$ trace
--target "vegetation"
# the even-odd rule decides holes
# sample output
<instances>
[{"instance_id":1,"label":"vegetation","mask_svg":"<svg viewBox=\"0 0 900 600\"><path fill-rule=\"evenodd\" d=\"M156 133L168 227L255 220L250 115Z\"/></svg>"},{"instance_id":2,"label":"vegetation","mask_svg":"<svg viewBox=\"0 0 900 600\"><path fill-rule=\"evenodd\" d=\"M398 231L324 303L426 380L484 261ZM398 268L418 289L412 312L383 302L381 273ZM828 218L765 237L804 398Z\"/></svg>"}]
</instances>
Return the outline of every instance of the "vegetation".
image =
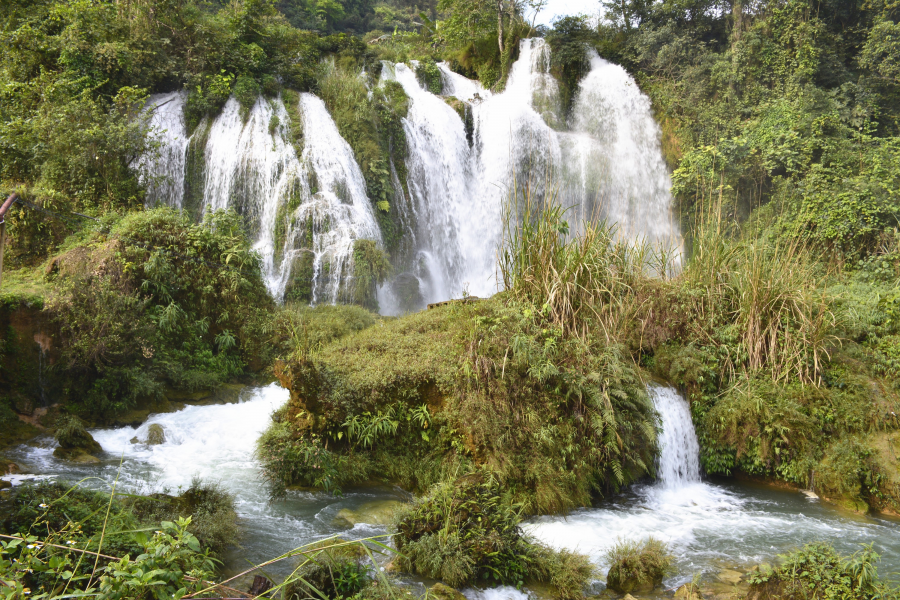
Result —
<instances>
[{"instance_id":1,"label":"vegetation","mask_svg":"<svg viewBox=\"0 0 900 600\"><path fill-rule=\"evenodd\" d=\"M639 541L619 541L607 552L606 559L611 565L607 575L607 586L615 591L625 594L637 591L649 591L661 585L663 579L671 570L673 559L665 543L652 537Z\"/></svg>"},{"instance_id":2,"label":"vegetation","mask_svg":"<svg viewBox=\"0 0 900 600\"><path fill-rule=\"evenodd\" d=\"M878 555L868 546L848 558L840 557L830 546L818 543L807 545L781 558L781 564L774 569L766 569L753 573L750 578L750 593L761 600L778 599L791 600L813 598L839 598L854 599L897 598L897 590L889 587L879 579L877 572Z\"/></svg>"},{"instance_id":3,"label":"vegetation","mask_svg":"<svg viewBox=\"0 0 900 600\"><path fill-rule=\"evenodd\" d=\"M554 597L568 600L583 597L582 591L593 577L595 569L587 557L566 551L557 552L527 539L519 528L523 506L510 504L510 499L489 472L469 475L439 484L399 515L395 540L399 554L398 561L404 571L443 581L454 587L477 585L512 585L520 588L527 583L546 583L552 586Z\"/></svg>"}]
</instances>

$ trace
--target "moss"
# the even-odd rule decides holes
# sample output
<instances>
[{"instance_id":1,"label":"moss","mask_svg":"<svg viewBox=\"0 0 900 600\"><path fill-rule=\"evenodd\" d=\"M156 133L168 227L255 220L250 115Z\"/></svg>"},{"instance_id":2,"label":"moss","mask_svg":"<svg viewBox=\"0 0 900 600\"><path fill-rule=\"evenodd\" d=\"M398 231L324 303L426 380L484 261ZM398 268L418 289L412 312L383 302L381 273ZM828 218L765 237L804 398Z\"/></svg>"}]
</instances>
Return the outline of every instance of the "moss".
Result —
<instances>
[{"instance_id":1,"label":"moss","mask_svg":"<svg viewBox=\"0 0 900 600\"><path fill-rule=\"evenodd\" d=\"M211 119L202 119L190 140L187 150L185 168L185 186L183 200L183 208L195 221L199 221L203 214L205 207L203 203L206 180L205 152L211 127Z\"/></svg>"},{"instance_id":2,"label":"moss","mask_svg":"<svg viewBox=\"0 0 900 600\"><path fill-rule=\"evenodd\" d=\"M354 240L353 254L354 268L352 284L352 302L377 311L378 305L376 294L378 285L384 282L391 272L390 258L373 240Z\"/></svg>"},{"instance_id":3,"label":"moss","mask_svg":"<svg viewBox=\"0 0 900 600\"><path fill-rule=\"evenodd\" d=\"M441 94L443 90L443 81L441 73L433 58L428 57L419 61L415 68L415 72L418 80L421 86L433 94Z\"/></svg>"},{"instance_id":4,"label":"moss","mask_svg":"<svg viewBox=\"0 0 900 600\"><path fill-rule=\"evenodd\" d=\"M54 455L60 458L69 458L74 459L83 454L93 455L102 452L102 448L85 428L83 423L79 418L69 415L64 415L59 418L56 424L55 438L60 446L54 451Z\"/></svg>"},{"instance_id":5,"label":"moss","mask_svg":"<svg viewBox=\"0 0 900 600\"><path fill-rule=\"evenodd\" d=\"M303 154L304 142L303 120L299 105L300 98L298 92L286 88L282 93L283 102L289 118L288 129L290 136L289 140L293 147L296 155L299 159Z\"/></svg>"}]
</instances>

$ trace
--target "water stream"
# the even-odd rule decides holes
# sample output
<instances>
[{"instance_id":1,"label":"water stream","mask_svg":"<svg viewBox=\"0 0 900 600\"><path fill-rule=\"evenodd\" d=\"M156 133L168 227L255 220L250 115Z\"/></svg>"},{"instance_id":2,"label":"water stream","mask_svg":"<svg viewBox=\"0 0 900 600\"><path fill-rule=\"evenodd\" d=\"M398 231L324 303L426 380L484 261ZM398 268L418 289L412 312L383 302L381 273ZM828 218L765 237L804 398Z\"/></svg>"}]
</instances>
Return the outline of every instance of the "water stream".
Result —
<instances>
[{"instance_id":1,"label":"water stream","mask_svg":"<svg viewBox=\"0 0 900 600\"><path fill-rule=\"evenodd\" d=\"M565 517L551 516L532 519L525 528L531 535L552 546L573 549L587 554L606 572L605 552L619 539L642 539L652 535L670 544L676 557L676 573L664 583L669 589L689 580L698 572L713 575L723 568L750 567L807 542L824 539L843 553L854 553L862 543L871 543L882 556L881 574L900 571L900 522L848 514L799 493L732 482L711 482L700 479L698 448L686 401L670 388L654 386L650 390L662 418L661 451L657 483L638 486L595 507L577 510ZM167 490L172 493L189 486L193 477L220 482L235 498L245 536L226 564L230 570L244 569L247 560L260 562L302 544L334 534L357 538L386 533L385 525L359 523L352 527L336 518L342 509L363 510L374 503L408 500L409 496L395 487L346 490L341 498L322 492L289 491L287 499L271 503L253 455L256 439L268 424L271 412L288 400L288 391L274 385L245 390L237 403L187 407L179 412L153 415L139 428L98 429L91 432L106 452L100 465L77 465L53 458L54 442L47 438L16 448L7 455L33 468L33 472L72 481L98 476L84 484L107 489L115 479L122 459L119 488L123 492L149 492ZM515 590L505 589L469 593L473 600L522 600ZM150 423L163 425L167 441L157 446L129 442L132 438L145 439ZM283 574L289 565L271 569Z\"/></svg>"}]
</instances>

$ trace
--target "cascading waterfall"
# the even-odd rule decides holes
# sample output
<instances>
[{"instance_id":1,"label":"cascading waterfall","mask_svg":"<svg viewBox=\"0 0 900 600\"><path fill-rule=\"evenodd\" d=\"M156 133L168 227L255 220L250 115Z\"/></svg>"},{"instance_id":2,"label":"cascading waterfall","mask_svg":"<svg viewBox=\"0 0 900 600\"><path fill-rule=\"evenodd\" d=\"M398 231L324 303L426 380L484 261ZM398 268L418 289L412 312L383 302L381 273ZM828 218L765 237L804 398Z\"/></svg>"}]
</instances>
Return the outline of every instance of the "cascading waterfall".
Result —
<instances>
[{"instance_id":1,"label":"cascading waterfall","mask_svg":"<svg viewBox=\"0 0 900 600\"><path fill-rule=\"evenodd\" d=\"M178 208L182 207L184 193L185 161L189 139L186 133L184 110L186 94L182 91L165 94L151 95L147 103L147 109L150 114L149 126L154 133L153 143L158 144L158 154L141 157L138 162L138 168L141 173L148 174L146 200L148 205L167 204Z\"/></svg>"},{"instance_id":2,"label":"cascading waterfall","mask_svg":"<svg viewBox=\"0 0 900 600\"><path fill-rule=\"evenodd\" d=\"M189 138L183 116L185 94L181 92L151 97L148 108L160 148L157 154L142 158L138 165L149 175L148 204L163 203L201 215L205 210L233 208L246 217L254 240L254 249L260 253L268 288L279 301L289 294L313 303L341 301L352 275L353 244L356 239L382 240L361 172L347 143L343 140L322 101L311 94L301 94L298 108L304 132L301 149L290 142L290 115L281 99L259 98L244 118L236 98L230 98L213 122L203 121ZM192 143L198 143L199 160L191 161ZM186 203L186 191L197 190Z\"/></svg>"},{"instance_id":3,"label":"cascading waterfall","mask_svg":"<svg viewBox=\"0 0 900 600\"><path fill-rule=\"evenodd\" d=\"M397 314L466 293L485 297L497 292L496 261L504 227L504 209L512 185L541 190L541 180L552 172L576 235L583 220L603 219L616 225L621 239L665 246L677 255L682 241L671 213L670 179L660 150L660 131L652 117L650 103L624 69L591 53L591 70L580 83L568 117L563 114L558 84L549 73L550 47L542 38L524 39L503 93L494 93L440 65L444 88L442 97L424 89L409 66L384 64L382 79L399 81L410 101L403 125L407 142L406 181L400 181L392 163L391 176L405 241L394 257L396 278L378 290L383 313ZM200 214L207 208L233 207L247 218L264 266L268 285L276 299L293 298L313 302L341 302L353 275L352 250L355 239L382 239L358 164L321 101L311 94L300 94L304 139L291 141L290 114L280 99L259 99L245 116L233 97L214 120L202 122L190 138L186 134L183 112L186 95L181 92L152 97L148 107L161 147L159 154L141 159L148 180L148 203L161 202Z\"/></svg>"},{"instance_id":4,"label":"cascading waterfall","mask_svg":"<svg viewBox=\"0 0 900 600\"><path fill-rule=\"evenodd\" d=\"M662 420L662 431L658 437L659 451L657 478L663 488L677 488L700 481L699 445L691 417L690 408L687 401L673 388L653 385L648 389L654 405Z\"/></svg>"},{"instance_id":5,"label":"cascading waterfall","mask_svg":"<svg viewBox=\"0 0 900 600\"><path fill-rule=\"evenodd\" d=\"M604 60L591 50L591 70L580 83L572 107L568 133L560 134L564 160L564 205L577 207L578 221L599 218L616 224L621 237L630 240L642 240L671 249L680 249L681 241L671 210L670 178L661 152L659 127L653 118L649 98L640 91L632 77L620 66Z\"/></svg>"}]
</instances>

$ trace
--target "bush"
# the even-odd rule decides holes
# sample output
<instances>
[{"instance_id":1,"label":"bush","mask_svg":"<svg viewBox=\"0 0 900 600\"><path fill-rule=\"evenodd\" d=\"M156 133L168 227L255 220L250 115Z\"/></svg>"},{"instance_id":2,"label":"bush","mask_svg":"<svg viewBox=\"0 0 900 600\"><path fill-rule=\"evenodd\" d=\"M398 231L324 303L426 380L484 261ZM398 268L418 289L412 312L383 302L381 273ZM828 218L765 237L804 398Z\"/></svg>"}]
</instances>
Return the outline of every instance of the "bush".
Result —
<instances>
[{"instance_id":1,"label":"bush","mask_svg":"<svg viewBox=\"0 0 900 600\"><path fill-rule=\"evenodd\" d=\"M340 538L336 538L314 544L299 555L301 565L295 574L297 581L286 586L283 595L286 600L304 600L323 596L329 599L352 598L373 582L372 569L367 563L371 561L360 545L350 544Z\"/></svg>"},{"instance_id":2,"label":"bush","mask_svg":"<svg viewBox=\"0 0 900 600\"><path fill-rule=\"evenodd\" d=\"M196 537L201 546L208 549L215 554L220 554L229 547L237 544L241 533L232 495L227 492L216 482L206 482L194 477L189 488L179 496L175 497L162 493L153 494L146 497L137 497L126 501L137 518L143 522L155 525L165 522L172 522L185 518L191 518L187 530Z\"/></svg>"},{"instance_id":3,"label":"bush","mask_svg":"<svg viewBox=\"0 0 900 600\"><path fill-rule=\"evenodd\" d=\"M671 570L673 559L665 543L651 537L641 542L629 541L619 541L606 553L606 560L611 564L607 576L607 586L615 591L626 594L636 591L650 591L661 584L663 579Z\"/></svg>"}]
</instances>

